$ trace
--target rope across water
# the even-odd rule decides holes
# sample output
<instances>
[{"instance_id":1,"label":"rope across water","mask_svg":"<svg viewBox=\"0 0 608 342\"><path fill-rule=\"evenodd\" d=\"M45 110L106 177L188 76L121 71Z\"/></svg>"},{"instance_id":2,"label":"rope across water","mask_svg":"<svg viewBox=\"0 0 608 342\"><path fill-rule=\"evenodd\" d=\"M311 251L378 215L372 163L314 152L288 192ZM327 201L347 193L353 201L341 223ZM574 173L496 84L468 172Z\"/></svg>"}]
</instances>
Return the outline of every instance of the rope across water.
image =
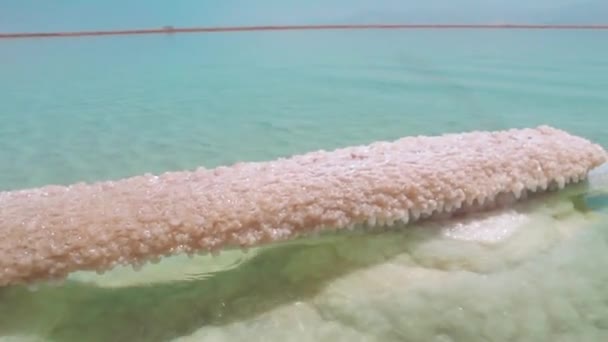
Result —
<instances>
[{"instance_id":1,"label":"rope across water","mask_svg":"<svg viewBox=\"0 0 608 342\"><path fill-rule=\"evenodd\" d=\"M236 26L214 27L191 27L177 28L170 26L166 26L161 28L116 30L80 31L48 32L30 32L0 33L0 39L46 38L78 37L87 36L104 36L127 35L193 33L243 32L248 31L281 31L304 30L336 30L407 29L411 30L418 29L511 29L534 30L608 30L608 24L580 25L555 25L533 24L349 24L347 25L284 25L274 26L270 25L260 26Z\"/></svg>"}]
</instances>

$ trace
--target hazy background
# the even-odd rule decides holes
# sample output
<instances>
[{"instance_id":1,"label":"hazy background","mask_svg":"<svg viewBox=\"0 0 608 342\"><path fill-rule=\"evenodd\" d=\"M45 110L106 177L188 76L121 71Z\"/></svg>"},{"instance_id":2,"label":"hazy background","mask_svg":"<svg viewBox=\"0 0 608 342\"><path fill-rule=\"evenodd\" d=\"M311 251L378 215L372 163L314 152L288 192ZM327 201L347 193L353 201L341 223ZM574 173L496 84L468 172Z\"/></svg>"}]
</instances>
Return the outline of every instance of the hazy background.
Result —
<instances>
[{"instance_id":1,"label":"hazy background","mask_svg":"<svg viewBox=\"0 0 608 342\"><path fill-rule=\"evenodd\" d=\"M83 0L59 0L46 2L37 0L0 0L0 32L124 28L143 27L207 25L295 24L388 22L409 23L430 22L434 23L451 22L481 23L520 22L543 23L608 23L608 0L458 0L454 1L436 0L417 1L409 0L314 0L308 1L264 0L253 1L243 0L184 0L180 1L122 0L89 1Z\"/></svg>"}]
</instances>

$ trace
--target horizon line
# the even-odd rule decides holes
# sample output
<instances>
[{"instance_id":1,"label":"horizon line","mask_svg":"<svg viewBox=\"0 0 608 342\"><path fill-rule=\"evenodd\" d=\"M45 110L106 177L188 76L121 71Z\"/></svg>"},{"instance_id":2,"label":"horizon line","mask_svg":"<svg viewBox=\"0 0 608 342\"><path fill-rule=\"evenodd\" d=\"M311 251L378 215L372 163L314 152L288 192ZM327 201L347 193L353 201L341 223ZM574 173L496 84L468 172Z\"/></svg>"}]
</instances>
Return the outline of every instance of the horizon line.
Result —
<instances>
[{"instance_id":1,"label":"horizon line","mask_svg":"<svg viewBox=\"0 0 608 342\"><path fill-rule=\"evenodd\" d=\"M112 30L68 31L46 32L28 32L0 33L0 39L52 38L63 38L72 37L95 36L134 35L159 34L194 33L210 33L233 32L264 31L322 30L340 30L417 29L517 29L540 30L608 30L608 24L328 24L324 25L280 25L234 26L196 27L186 27L178 28L171 26L166 26L159 28Z\"/></svg>"}]
</instances>

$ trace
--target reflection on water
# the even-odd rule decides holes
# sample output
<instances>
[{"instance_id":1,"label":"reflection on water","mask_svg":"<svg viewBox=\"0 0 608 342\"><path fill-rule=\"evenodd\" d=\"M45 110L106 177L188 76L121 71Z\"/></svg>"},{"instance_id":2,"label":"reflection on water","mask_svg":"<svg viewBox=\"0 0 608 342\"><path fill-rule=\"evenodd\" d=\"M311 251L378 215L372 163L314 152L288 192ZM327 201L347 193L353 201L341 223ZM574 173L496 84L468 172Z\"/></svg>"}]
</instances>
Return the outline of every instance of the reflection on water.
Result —
<instances>
[{"instance_id":1,"label":"reflection on water","mask_svg":"<svg viewBox=\"0 0 608 342\"><path fill-rule=\"evenodd\" d=\"M403 340L403 336L417 336L422 340L460 337L471 341L480 337L464 323L476 324L478 328L498 323L492 319L492 312L501 312L500 324L517 323L522 319L504 309L505 302L523 302L533 293L539 295L539 314L550 323L560 308L540 304L550 296L569 296L570 302L559 304L579 315L584 313L576 301L591 305L586 312L596 314L608 301L606 286L593 289L592 284L602 284L594 268L592 272L585 253L578 256L570 250L582 250L586 253L597 253L608 245L605 229L592 227L606 221L604 215L592 212L581 213L581 203L596 203L592 200L580 202L581 188L529 204L504 215L508 218L526 217L526 222L515 233L496 243L452 238L445 234L446 225L433 223L377 233L365 232L332 235L253 250L245 254L240 251L228 251L217 257L173 257L137 272L124 268L100 276L84 273L76 274L60 286L41 286L35 291L19 286L0 289L0 336L32 336L51 341L164 341L179 338L233 340L279 339L286 336L298 340ZM537 332L545 337L560 331L573 332L574 327L552 327ZM580 316L578 323L608 324L608 316L593 319ZM436 318L449 307L461 307L450 320ZM561 278L560 274L590 277L589 284L580 283L580 278ZM604 301L597 304L584 300L590 293ZM608 260L594 259L598 267L608 266ZM404 323L404 316L419 323L412 326ZM562 285L549 283L543 279L561 279ZM556 258L551 253L561 253L569 258ZM553 252L561 248L568 252Z\"/></svg>"}]
</instances>

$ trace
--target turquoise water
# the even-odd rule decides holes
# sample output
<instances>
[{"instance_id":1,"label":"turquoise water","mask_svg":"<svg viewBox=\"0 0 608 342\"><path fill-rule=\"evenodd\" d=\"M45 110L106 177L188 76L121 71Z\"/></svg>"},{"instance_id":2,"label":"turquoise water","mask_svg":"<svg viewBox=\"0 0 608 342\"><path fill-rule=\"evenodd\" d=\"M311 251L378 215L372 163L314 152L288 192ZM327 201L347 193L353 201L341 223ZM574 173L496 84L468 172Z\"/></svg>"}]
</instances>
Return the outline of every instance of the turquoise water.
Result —
<instances>
[{"instance_id":1,"label":"turquoise water","mask_svg":"<svg viewBox=\"0 0 608 342\"><path fill-rule=\"evenodd\" d=\"M476 129L492 129L550 124L608 145L608 114L608 50L605 32L395 31L358 31L354 32L302 32L195 35L7 41L0 43L0 189L4 190L42 185L117 178L141 173L226 164L241 160L262 160L321 148L326 149L416 134L429 134Z\"/></svg>"},{"instance_id":2,"label":"turquoise water","mask_svg":"<svg viewBox=\"0 0 608 342\"><path fill-rule=\"evenodd\" d=\"M7 41L0 41L0 190L119 178L142 173L216 166L240 161L265 160L297 153L399 138L408 135L520 127L550 124L608 146L608 49L606 32L500 31L358 31L354 32L289 32ZM608 338L608 258L605 251L608 245L605 180L592 193L583 187L488 218L480 217L456 226L419 226L380 234L364 233L251 250L226 252L218 257L174 257L136 272L121 268L103 276L79 272L59 286L0 288L0 341L254 341L600 341ZM466 228L509 236L496 243L453 236L467 236Z\"/></svg>"}]
</instances>

